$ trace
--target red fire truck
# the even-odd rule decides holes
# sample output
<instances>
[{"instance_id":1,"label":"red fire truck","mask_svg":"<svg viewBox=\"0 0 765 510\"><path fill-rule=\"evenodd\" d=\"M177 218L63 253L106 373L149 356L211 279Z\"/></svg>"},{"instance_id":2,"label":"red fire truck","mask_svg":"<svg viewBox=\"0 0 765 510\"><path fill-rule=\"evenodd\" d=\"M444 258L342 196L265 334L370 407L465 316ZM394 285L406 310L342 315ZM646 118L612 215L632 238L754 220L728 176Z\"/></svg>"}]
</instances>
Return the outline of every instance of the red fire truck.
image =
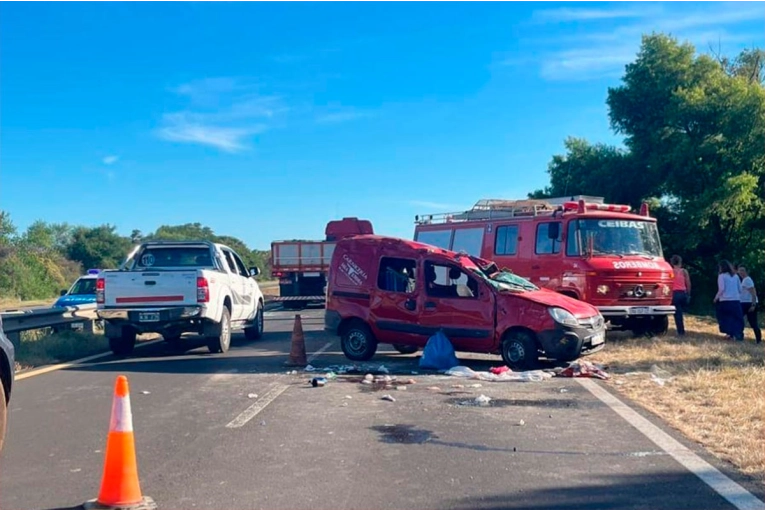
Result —
<instances>
[{"instance_id":1,"label":"red fire truck","mask_svg":"<svg viewBox=\"0 0 765 510\"><path fill-rule=\"evenodd\" d=\"M628 205L605 204L603 197L578 196L539 200L479 200L469 211L416 217L414 240L491 260L538 285L587 302L597 307L609 324L609 329L627 329L638 335L667 333L669 315L674 313L671 298L672 267L665 261L655 218L650 218L647 203L642 205L639 214L631 213Z\"/></svg>"},{"instance_id":2,"label":"red fire truck","mask_svg":"<svg viewBox=\"0 0 765 510\"><path fill-rule=\"evenodd\" d=\"M347 217L342 219L328 222L325 229L325 239L321 241L301 240L277 241L271 242L271 269L272 277L279 280L280 297L274 299L283 302L284 308L293 309L302 308L313 302L320 302L325 300L328 271L336 241L351 236L374 233L371 222L353 217Z\"/></svg>"}]
</instances>

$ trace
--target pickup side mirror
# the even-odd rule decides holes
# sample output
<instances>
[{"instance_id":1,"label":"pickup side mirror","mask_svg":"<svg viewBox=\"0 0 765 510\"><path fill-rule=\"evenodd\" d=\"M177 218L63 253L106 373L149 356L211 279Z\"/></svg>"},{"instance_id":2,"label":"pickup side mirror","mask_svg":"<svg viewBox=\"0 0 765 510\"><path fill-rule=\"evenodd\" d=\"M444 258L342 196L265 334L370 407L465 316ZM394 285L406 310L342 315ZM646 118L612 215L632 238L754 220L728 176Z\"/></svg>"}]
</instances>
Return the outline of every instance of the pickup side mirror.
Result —
<instances>
[{"instance_id":1,"label":"pickup side mirror","mask_svg":"<svg viewBox=\"0 0 765 510\"><path fill-rule=\"evenodd\" d=\"M60 291L60 296L65 296L67 293L67 289L64 289Z\"/></svg>"},{"instance_id":2,"label":"pickup side mirror","mask_svg":"<svg viewBox=\"0 0 765 510\"><path fill-rule=\"evenodd\" d=\"M250 267L249 269L249 273L251 277L255 277L260 275L260 269L257 267Z\"/></svg>"}]
</instances>

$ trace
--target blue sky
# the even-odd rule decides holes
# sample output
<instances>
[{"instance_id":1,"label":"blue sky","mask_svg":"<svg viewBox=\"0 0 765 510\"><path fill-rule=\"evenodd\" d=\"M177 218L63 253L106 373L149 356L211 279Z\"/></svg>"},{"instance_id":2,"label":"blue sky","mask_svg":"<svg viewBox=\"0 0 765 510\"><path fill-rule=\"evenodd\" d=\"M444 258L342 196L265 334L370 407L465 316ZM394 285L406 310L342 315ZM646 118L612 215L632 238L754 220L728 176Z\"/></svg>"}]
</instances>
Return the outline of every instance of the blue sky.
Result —
<instances>
[{"instance_id":1,"label":"blue sky","mask_svg":"<svg viewBox=\"0 0 765 510\"><path fill-rule=\"evenodd\" d=\"M275 239L321 239L326 221L348 215L371 219L377 232L412 238L414 215L466 208L482 198L519 198L547 183L546 166L568 135L619 144L609 129L605 101L608 87L618 84L624 65L634 59L642 33L665 30L707 52L711 43L730 56L745 47L765 46L765 3L580 3L61 3L5 3L0 18L0 205L22 229L35 220L91 225L111 223L126 235L135 228L148 232L163 224L202 222L217 232L240 237L252 247L264 249Z\"/></svg>"}]
</instances>

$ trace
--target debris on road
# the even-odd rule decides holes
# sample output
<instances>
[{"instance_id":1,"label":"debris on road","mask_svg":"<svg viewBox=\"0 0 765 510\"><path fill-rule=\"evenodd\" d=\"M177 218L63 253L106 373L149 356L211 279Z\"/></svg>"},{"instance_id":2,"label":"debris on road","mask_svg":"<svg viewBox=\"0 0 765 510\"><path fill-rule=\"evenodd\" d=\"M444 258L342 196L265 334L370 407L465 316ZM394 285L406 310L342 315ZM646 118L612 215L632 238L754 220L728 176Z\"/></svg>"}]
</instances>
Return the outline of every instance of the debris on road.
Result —
<instances>
[{"instance_id":1,"label":"debris on road","mask_svg":"<svg viewBox=\"0 0 765 510\"><path fill-rule=\"evenodd\" d=\"M309 372L317 371L316 370L316 368L309 364L306 367L305 365L304 371Z\"/></svg>"},{"instance_id":2,"label":"debris on road","mask_svg":"<svg viewBox=\"0 0 765 510\"><path fill-rule=\"evenodd\" d=\"M493 373L489 371L475 371L465 366L458 365L446 370L445 375L485 381L498 382L508 382L512 381L525 382L533 381L537 382L552 378L554 375L542 370L534 370L518 372L514 372L508 368L507 370L503 370L499 373Z\"/></svg>"},{"instance_id":3,"label":"debris on road","mask_svg":"<svg viewBox=\"0 0 765 510\"><path fill-rule=\"evenodd\" d=\"M327 381L327 379L323 377L316 377L311 380L311 385L314 387L322 387L326 385Z\"/></svg>"},{"instance_id":4,"label":"debris on road","mask_svg":"<svg viewBox=\"0 0 765 510\"><path fill-rule=\"evenodd\" d=\"M140 392L145 395L151 394L150 393L150 391L144 390Z\"/></svg>"},{"instance_id":5,"label":"debris on road","mask_svg":"<svg viewBox=\"0 0 765 510\"><path fill-rule=\"evenodd\" d=\"M254 393L249 393L248 396L249 399L254 399L258 398L258 394Z\"/></svg>"},{"instance_id":6,"label":"debris on road","mask_svg":"<svg viewBox=\"0 0 765 510\"><path fill-rule=\"evenodd\" d=\"M419 361L420 368L440 370L447 370L452 367L459 365L453 346L442 330L440 330L428 339L422 355Z\"/></svg>"},{"instance_id":7,"label":"debris on road","mask_svg":"<svg viewBox=\"0 0 765 510\"><path fill-rule=\"evenodd\" d=\"M397 400L392 396L388 394L385 395L384 395L380 398L383 400L394 402Z\"/></svg>"},{"instance_id":8,"label":"debris on road","mask_svg":"<svg viewBox=\"0 0 765 510\"><path fill-rule=\"evenodd\" d=\"M597 378L605 380L609 379L610 375L606 373L603 367L587 361L581 360L571 364L557 374L560 377L586 377Z\"/></svg>"},{"instance_id":9,"label":"debris on road","mask_svg":"<svg viewBox=\"0 0 765 510\"><path fill-rule=\"evenodd\" d=\"M481 394L480 396L476 397L475 402L478 405L488 405L491 400L491 398Z\"/></svg>"},{"instance_id":10,"label":"debris on road","mask_svg":"<svg viewBox=\"0 0 765 510\"><path fill-rule=\"evenodd\" d=\"M672 374L654 364L651 368L651 380L660 386L664 386L668 382L670 382L673 378Z\"/></svg>"}]
</instances>

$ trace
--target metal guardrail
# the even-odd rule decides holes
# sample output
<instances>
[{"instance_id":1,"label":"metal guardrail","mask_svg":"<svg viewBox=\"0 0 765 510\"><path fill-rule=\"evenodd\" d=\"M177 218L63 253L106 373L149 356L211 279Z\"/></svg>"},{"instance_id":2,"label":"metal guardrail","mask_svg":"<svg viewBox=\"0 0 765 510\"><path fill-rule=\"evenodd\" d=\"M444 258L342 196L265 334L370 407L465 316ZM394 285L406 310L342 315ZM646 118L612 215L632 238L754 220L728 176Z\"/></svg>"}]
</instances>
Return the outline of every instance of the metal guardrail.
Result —
<instances>
[{"instance_id":1,"label":"metal guardrail","mask_svg":"<svg viewBox=\"0 0 765 510\"><path fill-rule=\"evenodd\" d=\"M3 331L18 348L21 332L51 327L68 326L82 324L84 329L92 329L92 322L97 320L95 304L73 307L57 307L7 311L1 314L2 318Z\"/></svg>"}]
</instances>

